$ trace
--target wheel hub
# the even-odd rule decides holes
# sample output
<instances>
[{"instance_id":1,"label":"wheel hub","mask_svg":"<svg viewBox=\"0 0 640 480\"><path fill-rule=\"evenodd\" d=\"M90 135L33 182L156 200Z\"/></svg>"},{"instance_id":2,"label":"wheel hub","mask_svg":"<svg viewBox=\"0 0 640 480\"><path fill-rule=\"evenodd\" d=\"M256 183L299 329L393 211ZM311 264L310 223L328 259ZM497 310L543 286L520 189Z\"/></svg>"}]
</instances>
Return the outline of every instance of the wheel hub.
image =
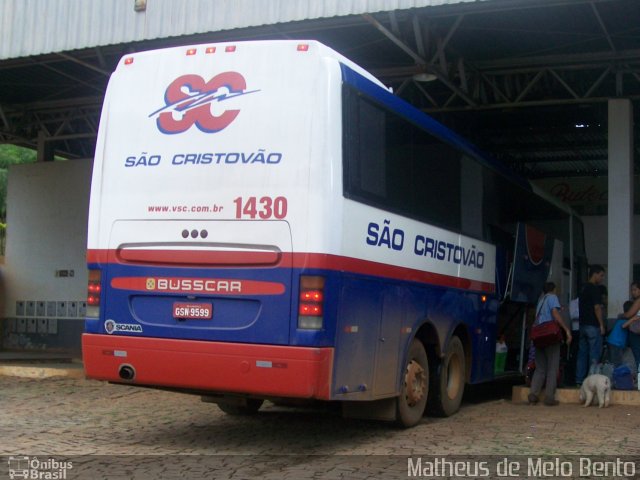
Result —
<instances>
[{"instance_id":1,"label":"wheel hub","mask_svg":"<svg viewBox=\"0 0 640 480\"><path fill-rule=\"evenodd\" d=\"M406 395L408 406L414 406L425 396L426 377L424 368L414 360L411 360L407 367L405 377Z\"/></svg>"}]
</instances>

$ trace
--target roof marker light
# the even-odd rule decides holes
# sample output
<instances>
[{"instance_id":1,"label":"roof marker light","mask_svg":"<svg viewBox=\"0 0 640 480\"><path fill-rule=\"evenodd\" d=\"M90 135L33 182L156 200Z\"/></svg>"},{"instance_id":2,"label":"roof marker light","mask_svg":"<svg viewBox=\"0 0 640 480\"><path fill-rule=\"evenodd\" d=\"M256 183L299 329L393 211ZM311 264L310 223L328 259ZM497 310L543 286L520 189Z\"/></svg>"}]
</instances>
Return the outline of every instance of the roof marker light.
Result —
<instances>
[{"instance_id":1,"label":"roof marker light","mask_svg":"<svg viewBox=\"0 0 640 480\"><path fill-rule=\"evenodd\" d=\"M232 45L233 46L229 46L225 47L225 52L235 52L236 50L236 46Z\"/></svg>"},{"instance_id":2,"label":"roof marker light","mask_svg":"<svg viewBox=\"0 0 640 480\"><path fill-rule=\"evenodd\" d=\"M133 57L128 57L124 60L124 64L127 65L129 65L133 63L134 59Z\"/></svg>"},{"instance_id":3,"label":"roof marker light","mask_svg":"<svg viewBox=\"0 0 640 480\"><path fill-rule=\"evenodd\" d=\"M187 50L186 53L187 56L195 55L197 51L197 49L193 48L191 48Z\"/></svg>"},{"instance_id":4,"label":"roof marker light","mask_svg":"<svg viewBox=\"0 0 640 480\"><path fill-rule=\"evenodd\" d=\"M305 52L309 50L309 45L307 44L298 44L297 47L297 51Z\"/></svg>"},{"instance_id":5,"label":"roof marker light","mask_svg":"<svg viewBox=\"0 0 640 480\"><path fill-rule=\"evenodd\" d=\"M206 54L210 54L215 53L216 49L216 47L207 47L205 52Z\"/></svg>"}]
</instances>

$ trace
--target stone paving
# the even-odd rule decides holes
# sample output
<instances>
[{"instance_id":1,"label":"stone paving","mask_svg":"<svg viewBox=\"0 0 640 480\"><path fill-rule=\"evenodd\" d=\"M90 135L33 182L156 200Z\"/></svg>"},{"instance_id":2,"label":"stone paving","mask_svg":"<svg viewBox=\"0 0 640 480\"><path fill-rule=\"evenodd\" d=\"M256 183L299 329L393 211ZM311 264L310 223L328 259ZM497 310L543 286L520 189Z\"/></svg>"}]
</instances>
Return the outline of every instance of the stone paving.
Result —
<instances>
[{"instance_id":1,"label":"stone paving","mask_svg":"<svg viewBox=\"0 0 640 480\"><path fill-rule=\"evenodd\" d=\"M408 458L427 460L438 456L467 462L488 454L497 461L503 457L526 462L528 457L555 456L583 457L609 455L640 459L640 407L615 405L607 409L585 408L576 405L530 406L499 398L465 401L459 413L447 419L425 417L419 426L405 430L383 423L340 418L338 409L326 408L309 409L280 407L267 403L257 415L248 417L227 416L214 405L201 402L199 397L74 378L32 379L0 376L0 457L0 478L8 478L6 463L9 456L72 461L74 467L67 472L66 478L273 478L408 478ZM447 478L446 474L430 478Z\"/></svg>"}]
</instances>

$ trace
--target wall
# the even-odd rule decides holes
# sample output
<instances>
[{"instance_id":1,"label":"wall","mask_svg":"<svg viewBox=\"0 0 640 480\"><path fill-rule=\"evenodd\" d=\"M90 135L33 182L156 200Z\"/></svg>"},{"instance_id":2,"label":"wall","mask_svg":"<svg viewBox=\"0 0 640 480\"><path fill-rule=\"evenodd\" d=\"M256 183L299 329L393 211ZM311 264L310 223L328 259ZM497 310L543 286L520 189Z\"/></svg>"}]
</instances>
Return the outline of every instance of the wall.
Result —
<instances>
[{"instance_id":1,"label":"wall","mask_svg":"<svg viewBox=\"0 0 640 480\"><path fill-rule=\"evenodd\" d=\"M607 216L582 216L585 229L585 241L587 254L590 264L596 263L607 266L608 230ZM640 215L634 216L633 237L636 240L633 246L633 264L640 264Z\"/></svg>"},{"instance_id":2,"label":"wall","mask_svg":"<svg viewBox=\"0 0 640 480\"><path fill-rule=\"evenodd\" d=\"M590 264L598 263L596 264L606 265L608 256L608 228L606 216L582 216L585 230L585 243L587 255Z\"/></svg>"},{"instance_id":3,"label":"wall","mask_svg":"<svg viewBox=\"0 0 640 480\"><path fill-rule=\"evenodd\" d=\"M87 282L86 255L87 218L92 161L88 159L12 166L9 171L7 202L7 239L4 265L1 272L4 303L4 318L3 347L15 349L46 349L79 353L84 314Z\"/></svg>"}]
</instances>

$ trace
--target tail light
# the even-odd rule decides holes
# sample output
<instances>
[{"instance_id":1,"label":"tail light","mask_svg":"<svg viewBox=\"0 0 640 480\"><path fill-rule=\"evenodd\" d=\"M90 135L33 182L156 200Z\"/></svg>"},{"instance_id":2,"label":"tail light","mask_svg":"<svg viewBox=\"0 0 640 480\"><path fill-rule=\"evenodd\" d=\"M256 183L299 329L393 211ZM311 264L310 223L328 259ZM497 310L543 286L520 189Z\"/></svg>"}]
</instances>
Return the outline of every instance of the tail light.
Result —
<instances>
[{"instance_id":1,"label":"tail light","mask_svg":"<svg viewBox=\"0 0 640 480\"><path fill-rule=\"evenodd\" d=\"M298 311L298 328L319 330L323 328L324 298L324 289L325 281L324 277L316 276L300 276L300 289Z\"/></svg>"},{"instance_id":2,"label":"tail light","mask_svg":"<svg viewBox=\"0 0 640 480\"><path fill-rule=\"evenodd\" d=\"M89 270L86 317L98 318L100 313L101 287L101 274L100 270Z\"/></svg>"}]
</instances>

